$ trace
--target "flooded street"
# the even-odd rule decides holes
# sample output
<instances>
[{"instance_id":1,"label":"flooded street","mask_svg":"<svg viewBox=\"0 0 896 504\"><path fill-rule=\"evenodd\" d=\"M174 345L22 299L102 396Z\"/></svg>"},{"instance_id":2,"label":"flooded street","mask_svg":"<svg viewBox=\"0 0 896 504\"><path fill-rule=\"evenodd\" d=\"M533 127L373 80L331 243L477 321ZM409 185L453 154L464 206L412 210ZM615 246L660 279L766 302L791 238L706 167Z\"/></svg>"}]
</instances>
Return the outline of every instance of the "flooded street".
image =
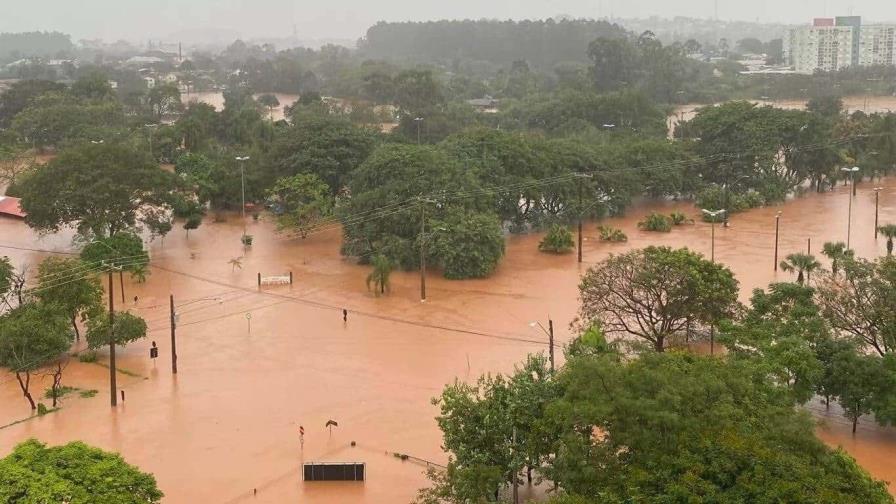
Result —
<instances>
[{"instance_id":1,"label":"flooded street","mask_svg":"<svg viewBox=\"0 0 896 504\"><path fill-rule=\"evenodd\" d=\"M472 380L486 372L508 372L529 353L547 350L547 336L528 324L553 318L560 344L569 340L577 306L578 280L586 268L613 253L651 245L686 246L710 256L710 224L684 225L666 234L637 231L637 222L652 211L681 211L698 218L691 202L656 202L633 207L626 216L604 221L628 233L628 244L600 243L595 222L586 226L585 265L577 265L575 254L556 256L536 251L541 235L511 236L507 243L507 255L491 279L449 282L433 274L427 278L428 302L420 303L418 273L394 273L391 295L378 299L365 290L366 269L339 256L340 233L336 228L303 240L278 237L271 221L246 222L255 244L248 251L239 243L244 224L236 217L218 224L210 220L187 236L178 225L169 236L150 245L153 267L145 285L125 280L126 308L139 314L149 322L149 338L118 350L119 385L127 399L115 411L109 408L107 354L100 351L100 364L71 363L63 376L64 385L100 391L94 398L67 396L60 411L0 429L0 455L30 436L54 444L77 440L122 453L126 460L155 475L168 503L211 502L408 503L426 482L424 463L404 462L392 454L403 453L439 464L446 462L431 400L453 379ZM782 210L779 260L810 245L816 254L825 241L846 241L848 189L840 186L832 193L808 195L777 207L763 208L732 216L730 228L716 227L715 256L737 274L745 302L753 289L791 276L774 270L775 213ZM844 418L832 413L818 430L826 443L842 446L876 477L896 483L896 431L865 422L854 439ZM853 210L852 243L860 256L871 257L885 253L885 240L874 241L874 186L882 185L880 223L896 222L896 179L876 183L862 182ZM36 266L46 253L26 249L71 250L70 236L39 237L19 221L0 218L0 245L20 248L0 248L17 265ZM302 483L301 461L366 462L366 483ZM0 374L0 426L29 416L29 409L12 374ZM174 294L179 318L177 334L178 374L173 376L170 363L169 294ZM257 277L290 273L296 278L292 286L257 288ZM160 347L160 358L151 362L148 350L153 339ZM48 379L31 385L40 396L49 383ZM330 434L324 426L329 419L339 422ZM304 447L299 442L299 425L305 428ZM823 416L824 407L812 404L813 411ZM344 324L342 308L350 311Z\"/></svg>"}]
</instances>

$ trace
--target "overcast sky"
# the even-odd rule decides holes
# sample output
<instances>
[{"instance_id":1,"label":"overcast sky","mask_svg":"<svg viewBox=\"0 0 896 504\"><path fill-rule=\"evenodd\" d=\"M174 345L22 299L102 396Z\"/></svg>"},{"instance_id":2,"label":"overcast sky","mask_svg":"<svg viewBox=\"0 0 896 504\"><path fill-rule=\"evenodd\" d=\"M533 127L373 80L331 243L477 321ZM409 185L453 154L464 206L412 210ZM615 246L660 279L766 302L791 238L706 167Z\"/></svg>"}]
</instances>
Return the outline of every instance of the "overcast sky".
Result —
<instances>
[{"instance_id":1,"label":"overcast sky","mask_svg":"<svg viewBox=\"0 0 896 504\"><path fill-rule=\"evenodd\" d=\"M647 17L654 15L669 17L678 15L707 18L713 16L715 0L312 0L0 0L0 31L56 30L71 34L74 40L85 38L124 39L134 41L162 38L179 31L197 29L223 29L236 31L244 38L285 36L291 34L294 24L300 38L342 38L355 39L363 35L367 27L379 20L387 21L477 18L545 18L563 14L578 17ZM871 20L896 20L896 0L718 0L719 17L723 19L754 20L793 23L808 22L812 17L853 13Z\"/></svg>"}]
</instances>

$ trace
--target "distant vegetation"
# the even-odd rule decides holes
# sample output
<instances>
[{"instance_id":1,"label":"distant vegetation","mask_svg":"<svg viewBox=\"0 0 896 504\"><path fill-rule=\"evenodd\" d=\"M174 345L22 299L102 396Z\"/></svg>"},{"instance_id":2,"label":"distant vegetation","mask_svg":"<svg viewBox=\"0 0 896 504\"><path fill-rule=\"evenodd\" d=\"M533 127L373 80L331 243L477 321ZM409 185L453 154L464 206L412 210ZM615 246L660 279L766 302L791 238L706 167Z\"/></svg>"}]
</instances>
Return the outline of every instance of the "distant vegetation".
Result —
<instances>
[{"instance_id":1,"label":"distant vegetation","mask_svg":"<svg viewBox=\"0 0 896 504\"><path fill-rule=\"evenodd\" d=\"M59 32L26 32L22 33L0 33L0 64L8 63L23 58L36 57L55 57L59 55L64 56L72 51L74 47L71 41L70 36Z\"/></svg>"}]
</instances>

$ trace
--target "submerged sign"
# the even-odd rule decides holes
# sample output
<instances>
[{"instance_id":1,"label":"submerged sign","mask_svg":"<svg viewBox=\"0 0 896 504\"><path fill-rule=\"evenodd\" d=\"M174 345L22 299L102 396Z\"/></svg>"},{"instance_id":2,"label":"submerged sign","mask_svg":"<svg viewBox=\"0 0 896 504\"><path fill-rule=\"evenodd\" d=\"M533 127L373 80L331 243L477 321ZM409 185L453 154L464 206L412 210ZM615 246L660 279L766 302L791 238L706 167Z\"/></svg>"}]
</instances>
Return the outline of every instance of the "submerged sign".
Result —
<instances>
[{"instance_id":1,"label":"submerged sign","mask_svg":"<svg viewBox=\"0 0 896 504\"><path fill-rule=\"evenodd\" d=\"M303 464L303 477L304 481L365 481L365 463L317 463L311 462Z\"/></svg>"}]
</instances>

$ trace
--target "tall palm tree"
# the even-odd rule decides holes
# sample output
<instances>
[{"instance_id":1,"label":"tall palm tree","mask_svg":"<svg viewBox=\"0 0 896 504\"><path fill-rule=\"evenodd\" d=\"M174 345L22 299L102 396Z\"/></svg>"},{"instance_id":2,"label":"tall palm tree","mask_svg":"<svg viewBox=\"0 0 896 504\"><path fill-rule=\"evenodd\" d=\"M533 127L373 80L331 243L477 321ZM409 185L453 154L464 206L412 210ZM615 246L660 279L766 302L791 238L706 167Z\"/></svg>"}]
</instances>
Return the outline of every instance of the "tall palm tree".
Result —
<instances>
[{"instance_id":1,"label":"tall palm tree","mask_svg":"<svg viewBox=\"0 0 896 504\"><path fill-rule=\"evenodd\" d=\"M884 235L887 239L887 255L890 256L892 255L894 246L894 238L896 238L896 224L887 224L878 228L879 232Z\"/></svg>"},{"instance_id":2,"label":"tall palm tree","mask_svg":"<svg viewBox=\"0 0 896 504\"><path fill-rule=\"evenodd\" d=\"M788 255L785 260L780 263L781 269L786 272L793 272L798 272L797 283L804 286L806 279L811 272L816 270L822 266L812 255L800 253Z\"/></svg>"},{"instance_id":3,"label":"tall palm tree","mask_svg":"<svg viewBox=\"0 0 896 504\"><path fill-rule=\"evenodd\" d=\"M822 253L826 256L831 259L832 263L831 267L833 275L835 276L839 273L839 268L842 262L853 258L855 254L854 250L848 249L845 243L841 242L828 242L823 245Z\"/></svg>"},{"instance_id":4,"label":"tall palm tree","mask_svg":"<svg viewBox=\"0 0 896 504\"><path fill-rule=\"evenodd\" d=\"M377 255L372 258L371 264L373 269L366 279L367 290L371 290L371 285L373 285L373 291L377 297L387 292L390 288L390 276L393 269L392 261L382 255Z\"/></svg>"}]
</instances>

